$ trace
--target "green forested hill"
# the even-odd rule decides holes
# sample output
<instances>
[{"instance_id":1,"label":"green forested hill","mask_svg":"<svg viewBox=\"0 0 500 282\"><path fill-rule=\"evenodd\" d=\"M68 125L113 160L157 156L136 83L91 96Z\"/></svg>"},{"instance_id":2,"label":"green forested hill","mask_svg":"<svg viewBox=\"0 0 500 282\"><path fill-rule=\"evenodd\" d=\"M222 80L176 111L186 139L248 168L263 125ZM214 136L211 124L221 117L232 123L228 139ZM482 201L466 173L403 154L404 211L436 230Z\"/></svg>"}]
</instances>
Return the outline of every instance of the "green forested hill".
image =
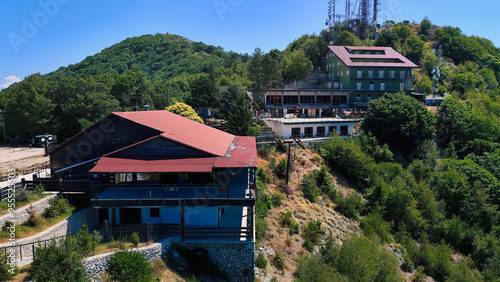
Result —
<instances>
[{"instance_id":1,"label":"green forested hill","mask_svg":"<svg viewBox=\"0 0 500 282\"><path fill-rule=\"evenodd\" d=\"M163 109L176 101L184 101L190 93L189 83L201 74L207 75L219 85L239 85L250 86L251 82L246 77L246 63L251 56L225 51L221 48L192 41L177 35L165 34L157 34L130 38L103 50L99 53L88 57L78 64L62 67L51 73L44 75L35 74L1 92L0 103L10 114L6 115L7 135L12 138L20 137L25 138L44 132L50 132L64 136L70 136L112 111L130 110L132 106L142 107L147 104L153 109Z\"/></svg>"},{"instance_id":2,"label":"green forested hill","mask_svg":"<svg viewBox=\"0 0 500 282\"><path fill-rule=\"evenodd\" d=\"M209 72L225 65L228 60L246 61L250 57L232 52L226 53L222 48L204 44L200 42L194 42L180 36L168 34L157 34L155 35L146 35L127 39L104 50L96 55L88 57L80 63L61 68L48 76L58 77L61 74L67 75L84 74L96 75L105 73L118 74L122 74L128 71L143 72L151 79L167 79L186 74L196 74L202 72Z\"/></svg>"}]
</instances>

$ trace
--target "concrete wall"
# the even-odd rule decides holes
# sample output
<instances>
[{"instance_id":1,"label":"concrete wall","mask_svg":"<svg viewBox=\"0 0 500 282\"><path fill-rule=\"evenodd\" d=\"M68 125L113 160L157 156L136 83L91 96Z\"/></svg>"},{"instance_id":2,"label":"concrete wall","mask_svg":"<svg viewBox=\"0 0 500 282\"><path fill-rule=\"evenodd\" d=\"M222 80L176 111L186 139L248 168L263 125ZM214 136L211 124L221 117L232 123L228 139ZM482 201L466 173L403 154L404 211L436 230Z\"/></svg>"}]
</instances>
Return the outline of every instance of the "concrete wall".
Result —
<instances>
[{"instance_id":1,"label":"concrete wall","mask_svg":"<svg viewBox=\"0 0 500 282\"><path fill-rule=\"evenodd\" d=\"M91 228L97 224L97 210L88 206L87 208L79 211L68 218L45 230L33 236L21 239L15 240L15 246L30 243L37 243L37 242L50 239L69 234L69 233L74 234L79 230L81 226L85 223ZM32 244L21 247L15 247L16 259L20 259L20 248L22 248L22 252L23 260L26 258L32 257ZM13 247L8 243L3 243L5 244L0 244L0 248L7 247Z\"/></svg>"},{"instance_id":2,"label":"concrete wall","mask_svg":"<svg viewBox=\"0 0 500 282\"><path fill-rule=\"evenodd\" d=\"M292 128L300 128L301 138L304 138L305 128L308 127L313 127L313 137L317 137L317 127L325 127L325 134L329 135L329 126L336 126L339 132L341 126L348 126L348 134L352 134L354 130L354 124L360 122L357 120L334 121L321 123L315 123L314 120L319 121L322 119L308 118L303 118L304 122L309 121L312 123L295 123L297 124L289 123L284 123L287 119L273 120L266 120L266 122L272 130L277 136L286 138L287 139L291 138Z\"/></svg>"},{"instance_id":3,"label":"concrete wall","mask_svg":"<svg viewBox=\"0 0 500 282\"><path fill-rule=\"evenodd\" d=\"M100 280L100 276L107 270L107 264L111 256L115 252L110 252L108 253L102 254L87 258L83 259L83 263L87 272L92 279ZM161 255L169 249L173 239L169 238L167 239L163 239L151 245L145 247L134 249L133 250L138 252L144 255L146 259L150 262L160 259Z\"/></svg>"},{"instance_id":4,"label":"concrete wall","mask_svg":"<svg viewBox=\"0 0 500 282\"><path fill-rule=\"evenodd\" d=\"M30 206L28 205L21 207L18 209L12 214L9 213L4 215L0 217L0 229L3 227L6 221L10 221L18 225L28 220L29 216L27 209ZM47 208L50 206L49 201L53 198L57 196L55 195L50 195L33 203L32 204L36 211L36 214L39 215Z\"/></svg>"}]
</instances>

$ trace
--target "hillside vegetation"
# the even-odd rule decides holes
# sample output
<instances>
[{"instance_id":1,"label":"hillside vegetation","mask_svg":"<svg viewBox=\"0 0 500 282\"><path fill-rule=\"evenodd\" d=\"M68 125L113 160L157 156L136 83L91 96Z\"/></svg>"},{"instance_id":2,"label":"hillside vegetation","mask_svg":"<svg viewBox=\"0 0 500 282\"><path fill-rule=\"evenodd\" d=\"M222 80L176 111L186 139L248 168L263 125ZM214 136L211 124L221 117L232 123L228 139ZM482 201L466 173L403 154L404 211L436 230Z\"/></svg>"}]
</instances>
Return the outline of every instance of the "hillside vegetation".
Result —
<instances>
[{"instance_id":1,"label":"hillside vegetation","mask_svg":"<svg viewBox=\"0 0 500 282\"><path fill-rule=\"evenodd\" d=\"M296 150L291 187L283 186L286 164L282 148L261 147L256 221L258 277L266 281L273 279L307 281L376 281L423 280L430 276L437 281L500 281L500 87L500 51L489 40L462 34L458 28L433 26L426 18L419 24L407 25L385 22L377 39L361 40L347 31L335 30L300 37L283 50L272 50L264 54L258 47L252 57L224 51L220 48L190 41L175 35L150 35L128 39L74 65L62 68L48 75L35 74L0 92L0 107L7 110L7 133L11 138L28 136L47 131L62 135L70 136L110 112L148 104L153 109L161 109L175 101L200 102L190 97L202 97L204 102L194 106L218 109L224 102L211 104L220 98L211 91L204 94L205 85L241 85L256 89L263 89L305 77L321 62L319 58L327 42L333 39L335 45L367 45L390 46L420 65L414 74L414 88L425 93L450 94L433 113L404 93L395 93L370 102L362 125L363 135L346 139L336 137L312 147L310 151ZM223 100L226 104L234 98L226 95ZM441 74L432 79L438 67Z\"/></svg>"}]
</instances>

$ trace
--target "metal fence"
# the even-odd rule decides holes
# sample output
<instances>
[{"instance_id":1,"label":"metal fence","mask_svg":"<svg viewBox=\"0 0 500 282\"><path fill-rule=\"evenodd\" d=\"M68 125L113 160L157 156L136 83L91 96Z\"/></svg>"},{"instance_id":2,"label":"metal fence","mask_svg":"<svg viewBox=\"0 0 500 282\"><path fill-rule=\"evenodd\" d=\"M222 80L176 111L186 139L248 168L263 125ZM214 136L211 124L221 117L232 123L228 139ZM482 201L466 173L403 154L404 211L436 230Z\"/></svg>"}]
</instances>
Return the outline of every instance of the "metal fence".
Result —
<instances>
[{"instance_id":1,"label":"metal fence","mask_svg":"<svg viewBox=\"0 0 500 282\"><path fill-rule=\"evenodd\" d=\"M13 246L4 247L0 248L0 253L3 253L2 252L7 255L7 252L16 254L16 258L19 258L21 262L22 260L23 262L23 257L26 258L33 258L36 250L35 245L38 245L46 247L47 246L47 242L51 242L53 244L57 243L60 238L61 239L67 237L67 235L61 235L63 236L55 237L50 239L34 242L27 243Z\"/></svg>"}]
</instances>

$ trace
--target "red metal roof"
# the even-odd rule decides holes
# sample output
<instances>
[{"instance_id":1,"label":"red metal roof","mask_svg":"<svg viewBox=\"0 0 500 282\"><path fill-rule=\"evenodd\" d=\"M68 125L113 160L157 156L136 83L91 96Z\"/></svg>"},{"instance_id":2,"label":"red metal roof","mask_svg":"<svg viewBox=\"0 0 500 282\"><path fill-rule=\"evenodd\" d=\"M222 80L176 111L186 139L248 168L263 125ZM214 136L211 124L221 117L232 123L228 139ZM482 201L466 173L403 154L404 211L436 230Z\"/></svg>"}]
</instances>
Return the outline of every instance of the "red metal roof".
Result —
<instances>
[{"instance_id":1,"label":"red metal roof","mask_svg":"<svg viewBox=\"0 0 500 282\"><path fill-rule=\"evenodd\" d=\"M221 168L222 167L257 167L257 152L255 138L246 136L237 136L234 143L231 146L224 157L218 157L213 167Z\"/></svg>"},{"instance_id":2,"label":"red metal roof","mask_svg":"<svg viewBox=\"0 0 500 282\"><path fill-rule=\"evenodd\" d=\"M205 158L166 159L144 159L122 158L102 157L98 162L96 166L89 171L92 173L108 173L125 172L129 173L176 172L211 172L216 160L215 157Z\"/></svg>"},{"instance_id":3,"label":"red metal roof","mask_svg":"<svg viewBox=\"0 0 500 282\"><path fill-rule=\"evenodd\" d=\"M325 51L324 56L331 50L346 66L351 67L393 67L414 68L419 67L413 63L405 57L394 50L390 47L371 47L349 46L328 46L327 50ZM395 62L353 62L352 59L358 59L395 60L399 60L401 63ZM351 50L370 51L380 51L385 53L383 54L358 54L350 53Z\"/></svg>"},{"instance_id":4,"label":"red metal roof","mask_svg":"<svg viewBox=\"0 0 500 282\"><path fill-rule=\"evenodd\" d=\"M150 111L114 112L113 114L143 125L163 132L160 136L182 144L216 156L223 156L233 141L235 136L230 134L205 125L164 110Z\"/></svg>"}]
</instances>

